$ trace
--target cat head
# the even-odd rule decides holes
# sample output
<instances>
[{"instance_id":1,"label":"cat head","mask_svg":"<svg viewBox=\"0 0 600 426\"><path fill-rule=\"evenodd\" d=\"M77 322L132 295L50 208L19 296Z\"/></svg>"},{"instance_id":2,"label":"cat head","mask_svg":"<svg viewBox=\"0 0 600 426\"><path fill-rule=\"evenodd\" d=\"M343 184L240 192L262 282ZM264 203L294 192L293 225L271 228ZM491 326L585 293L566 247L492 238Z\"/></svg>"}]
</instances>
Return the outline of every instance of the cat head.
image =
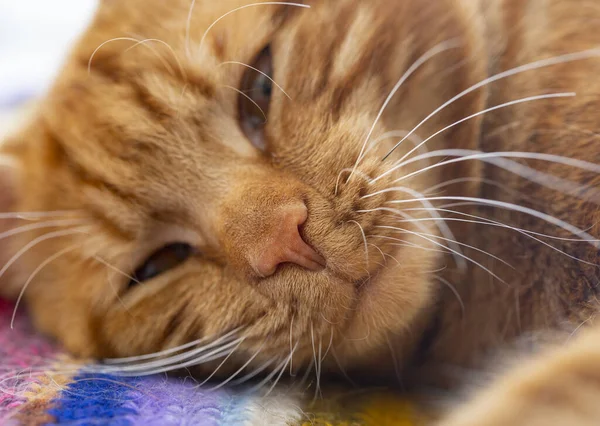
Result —
<instances>
[{"instance_id":1,"label":"cat head","mask_svg":"<svg viewBox=\"0 0 600 426\"><path fill-rule=\"evenodd\" d=\"M105 0L31 122L3 145L1 212L21 212L2 222L0 229L19 231L2 241L5 293L23 293L34 323L79 356L118 357L151 353L193 341L226 336L231 364L278 365L293 351L294 366L309 365L319 347L333 355L346 367L372 361L392 335L401 335L418 324L434 302L437 285L432 274L445 265L443 233L424 202L413 202L450 177L472 176L471 164L417 172L433 163L428 159L409 161L439 147L473 148L479 130L477 118L454 128L419 146L421 141L443 127L481 109L484 92L463 97L435 115L411 134L410 130L451 97L484 78L476 20L461 2L318 0L292 5L243 1L140 1L117 2ZM443 190L466 193L458 183ZM409 135L387 158L393 146Z\"/></svg>"}]
</instances>

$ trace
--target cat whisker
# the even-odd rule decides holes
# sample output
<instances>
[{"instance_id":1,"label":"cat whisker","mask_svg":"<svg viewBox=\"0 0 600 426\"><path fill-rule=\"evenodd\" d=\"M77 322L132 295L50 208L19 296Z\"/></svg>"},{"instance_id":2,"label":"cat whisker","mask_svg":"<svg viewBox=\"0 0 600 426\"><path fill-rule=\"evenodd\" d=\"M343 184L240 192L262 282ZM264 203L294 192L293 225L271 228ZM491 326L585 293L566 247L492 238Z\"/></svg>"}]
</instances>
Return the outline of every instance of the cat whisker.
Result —
<instances>
[{"instance_id":1,"label":"cat whisker","mask_svg":"<svg viewBox=\"0 0 600 426\"><path fill-rule=\"evenodd\" d=\"M227 88L233 90L239 94L243 96L248 100L254 105L256 106L263 116L264 120L263 124L267 123L268 119L266 114L256 101L255 101L248 95L242 91L232 86L226 85L222 85L221 87Z\"/></svg>"},{"instance_id":2,"label":"cat whisker","mask_svg":"<svg viewBox=\"0 0 600 426\"><path fill-rule=\"evenodd\" d=\"M468 223L480 224L492 226L498 226L521 232L528 235L534 235L559 241L568 242L582 242L586 243L591 241L596 242L600 242L600 239L587 240L580 238L566 238L537 232L521 228L511 226L504 223L483 217L465 213L455 210L451 210L442 206L434 209L442 212L454 214L481 220L479 221L468 221ZM402 211L418 211L425 210L422 208L411 208L405 209ZM445 218L444 220L450 221L457 218ZM481 205L478 203L471 203L477 205ZM590 227L584 231L586 231L592 228Z\"/></svg>"},{"instance_id":3,"label":"cat whisker","mask_svg":"<svg viewBox=\"0 0 600 426\"><path fill-rule=\"evenodd\" d=\"M483 110L459 120L449 125L438 131L421 142L422 143L408 152L401 158L399 159L397 163L401 164L419 148L437 136L453 128L458 125L470 120L494 111L516 105L529 102L540 100L574 97L577 94L570 92L566 93L557 93L532 96L508 102L489 108ZM384 174L386 175L397 169L398 165Z\"/></svg>"},{"instance_id":4,"label":"cat whisker","mask_svg":"<svg viewBox=\"0 0 600 426\"><path fill-rule=\"evenodd\" d=\"M286 368L293 353L284 359L280 364L276 366L273 370L266 378L256 385L249 390L250 394L262 389L273 377L279 373L277 378L271 387L268 391L264 396L264 397L268 396L275 386L281 377Z\"/></svg>"},{"instance_id":5,"label":"cat whisker","mask_svg":"<svg viewBox=\"0 0 600 426\"><path fill-rule=\"evenodd\" d=\"M259 354L264 346L266 342L267 341L263 341L256 353L251 356L237 371L232 374L225 380L221 383L207 390L212 391L213 391L218 389L226 385L230 382L239 374L247 368L251 363Z\"/></svg>"},{"instance_id":6,"label":"cat whisker","mask_svg":"<svg viewBox=\"0 0 600 426\"><path fill-rule=\"evenodd\" d=\"M204 33L201 39L199 46L200 48L204 44L204 40L212 28L219 22L226 17L238 11L252 7L258 6L269 5L281 5L297 7L310 9L312 6L299 3L285 2L258 2L238 7L222 15L209 26ZM190 11L187 28L186 29L187 35L187 39L189 42L189 37L192 12L194 4L193 2Z\"/></svg>"},{"instance_id":7,"label":"cat whisker","mask_svg":"<svg viewBox=\"0 0 600 426\"><path fill-rule=\"evenodd\" d=\"M453 240L453 242L460 246L465 247L478 252L486 255L498 261L514 270L516 269L512 265L500 258L488 252L473 246ZM375 226L375 228L396 230L397 232L406 233L405 229L401 228L386 226ZM447 239L443 237L432 234L421 234L429 237L438 239L446 241Z\"/></svg>"},{"instance_id":8,"label":"cat whisker","mask_svg":"<svg viewBox=\"0 0 600 426\"><path fill-rule=\"evenodd\" d=\"M454 48L460 47L456 40L447 40L435 46L426 52L412 64L400 78L387 97L378 113L374 122L366 137L356 162L348 179L349 181L358 167L360 159L362 158L365 150L381 118L387 107L397 92L411 75L415 72L424 64L437 55ZM408 134L405 138L409 138Z\"/></svg>"},{"instance_id":9,"label":"cat whisker","mask_svg":"<svg viewBox=\"0 0 600 426\"><path fill-rule=\"evenodd\" d=\"M433 275L433 277L442 283L447 287L449 288L456 298L460 306L461 310L462 318L466 317L465 316L465 305L460 295L455 286L450 283L449 281L442 277L438 275Z\"/></svg>"},{"instance_id":10,"label":"cat whisker","mask_svg":"<svg viewBox=\"0 0 600 426\"><path fill-rule=\"evenodd\" d=\"M435 245L443 248L451 253L458 254L466 260L477 266L501 282L507 284L504 280L491 271L491 270L480 263L469 257L461 253L459 253L448 247L420 233L400 228L396 229L401 230L405 233L416 236L425 240ZM419 219L415 219L416 222ZM393 229L393 227L389 227Z\"/></svg>"},{"instance_id":11,"label":"cat whisker","mask_svg":"<svg viewBox=\"0 0 600 426\"><path fill-rule=\"evenodd\" d=\"M536 61L520 66L511 69L497 74L485 79L466 89L443 104L425 118L406 136L381 160L385 161L398 146L412 134L433 117L450 105L467 95L483 87L499 80L504 79L522 73L555 65L595 58L600 56L600 47L588 50L562 55Z\"/></svg>"},{"instance_id":12,"label":"cat whisker","mask_svg":"<svg viewBox=\"0 0 600 426\"><path fill-rule=\"evenodd\" d=\"M11 319L10 326L11 329L14 329L14 323L16 316L18 308L27 288L33 280L41 271L44 268L49 264L56 260L67 253L81 247L83 244L79 243L67 247L50 256L39 265L30 275L23 286L16 300L15 305Z\"/></svg>"},{"instance_id":13,"label":"cat whisker","mask_svg":"<svg viewBox=\"0 0 600 426\"><path fill-rule=\"evenodd\" d=\"M81 219L58 219L60 220L48 221L44 222L25 225L15 228L11 229L0 234L0 240L16 235L30 231L46 228L55 227L63 227L77 225L81 225L86 223L86 221Z\"/></svg>"},{"instance_id":14,"label":"cat whisker","mask_svg":"<svg viewBox=\"0 0 600 426\"><path fill-rule=\"evenodd\" d=\"M63 217L75 214L81 214L82 212L74 210L66 210L62 211L53 211L31 212L16 212L0 213L0 220L7 219L32 220L36 220L41 218L54 217Z\"/></svg>"},{"instance_id":15,"label":"cat whisker","mask_svg":"<svg viewBox=\"0 0 600 426\"><path fill-rule=\"evenodd\" d=\"M232 339L244 328L239 327L221 336L209 343L198 348L187 350L186 349L192 348L198 344L204 343L208 338L205 338L174 348L146 355L117 359L112 359L108 360L108 366L101 366L101 370L109 372L132 372L156 368L185 361L195 357L213 348L224 349L218 345L225 344L230 344ZM159 358L165 355L174 354L182 350L187 351L164 358ZM236 342L242 338L234 340Z\"/></svg>"},{"instance_id":16,"label":"cat whisker","mask_svg":"<svg viewBox=\"0 0 600 426\"><path fill-rule=\"evenodd\" d=\"M251 372L239 379L231 382L230 383L231 386L237 386L245 383L258 375L264 371L272 365L276 361L277 357L273 357L266 361L263 365Z\"/></svg>"},{"instance_id":17,"label":"cat whisker","mask_svg":"<svg viewBox=\"0 0 600 426\"><path fill-rule=\"evenodd\" d=\"M451 186L456 184L467 183L476 183L483 184L495 187L507 193L520 198L530 198L524 194L498 182L494 180L476 177L466 177L462 178L459 178L448 180L439 184L432 186L424 191L422 192L425 194L430 194L435 193L446 187Z\"/></svg>"},{"instance_id":18,"label":"cat whisker","mask_svg":"<svg viewBox=\"0 0 600 426\"><path fill-rule=\"evenodd\" d=\"M219 370L231 357L236 351L244 342L245 338L241 340L240 341L233 349L223 360L208 377L205 378L205 380L198 384L197 387L201 387L207 383Z\"/></svg>"},{"instance_id":19,"label":"cat whisker","mask_svg":"<svg viewBox=\"0 0 600 426\"><path fill-rule=\"evenodd\" d=\"M383 141L387 139L394 138L401 138L409 134L409 131L405 130L397 130L393 131L387 132L380 136L368 145L368 147L358 161L360 162L369 152ZM411 134L407 139L420 151L424 151L423 154L427 153L428 151L427 147L422 143L423 139L415 134Z\"/></svg>"},{"instance_id":20,"label":"cat whisker","mask_svg":"<svg viewBox=\"0 0 600 426\"><path fill-rule=\"evenodd\" d=\"M87 71L89 76L91 72L93 60L96 54L106 45L113 42L120 41L128 41L136 43L123 52L126 52L137 46L142 45L146 47L156 56L172 75L175 75L175 72L162 55L156 51L153 47L147 44L147 42L159 42L169 47L169 49L175 53L171 47L165 42L161 40L155 39L138 40L138 39L131 37L117 37L106 41L100 44L92 53L88 61ZM179 64L181 71L185 74L182 67L178 60L177 61Z\"/></svg>"},{"instance_id":21,"label":"cat whisker","mask_svg":"<svg viewBox=\"0 0 600 426\"><path fill-rule=\"evenodd\" d=\"M386 335L386 341L390 350L390 351L392 357L392 361L394 365L394 369L398 382L402 389L404 387L402 378L401 373L399 367L399 361L392 343L391 342L389 338L389 336L386 332L385 337Z\"/></svg>"},{"instance_id":22,"label":"cat whisker","mask_svg":"<svg viewBox=\"0 0 600 426\"><path fill-rule=\"evenodd\" d=\"M537 210L511 203L501 201L470 197L446 196L440 197L429 197L428 201L464 201L481 203L481 204L519 212L542 220L560 228L574 235L585 237L588 243L589 243L596 248L600 248L600 243L594 240L592 236L586 232L560 219ZM420 201L418 198L413 200L396 200L388 202L391 204L403 204L413 202Z\"/></svg>"},{"instance_id":23,"label":"cat whisker","mask_svg":"<svg viewBox=\"0 0 600 426\"><path fill-rule=\"evenodd\" d=\"M379 238L385 240L394 241L397 243L389 244L396 247L405 247L417 249L429 252L433 252L447 254L451 254L446 248L442 249L437 249L426 247L404 240L398 238L381 235L370 235L374 238Z\"/></svg>"},{"instance_id":24,"label":"cat whisker","mask_svg":"<svg viewBox=\"0 0 600 426\"><path fill-rule=\"evenodd\" d=\"M137 284L141 283L134 277L111 264L96 254L93 258L93 259L102 264L106 266L110 269L118 273L127 278L131 281Z\"/></svg>"},{"instance_id":25,"label":"cat whisker","mask_svg":"<svg viewBox=\"0 0 600 426\"><path fill-rule=\"evenodd\" d=\"M286 369L288 364L290 363L297 348L299 342L297 342L292 351L286 359L285 362L282 367L275 381L263 397L265 398L268 397L273 390L274 389L281 378Z\"/></svg>"},{"instance_id":26,"label":"cat whisker","mask_svg":"<svg viewBox=\"0 0 600 426\"><path fill-rule=\"evenodd\" d=\"M352 173L353 170L350 168L343 168L338 175L336 180L336 184L335 188L334 195L337 196L339 189L340 180L343 174L346 173ZM357 170L353 172L356 174L366 181L366 182L370 183L372 179L366 174L360 171L361 170Z\"/></svg>"},{"instance_id":27,"label":"cat whisker","mask_svg":"<svg viewBox=\"0 0 600 426\"><path fill-rule=\"evenodd\" d=\"M362 236L364 242L365 258L366 266L367 270L368 270L370 262L369 261L369 252L367 239L365 234L364 229L360 223L354 220L351 220L347 222L349 223L353 223L357 225L359 229Z\"/></svg>"},{"instance_id":28,"label":"cat whisker","mask_svg":"<svg viewBox=\"0 0 600 426\"><path fill-rule=\"evenodd\" d=\"M596 264L582 260L565 252L542 240L533 236L536 233L507 225L499 222L491 222L477 221L455 218L447 218L443 220L466 223L481 224L491 226L496 226L513 230L559 253L565 256L584 264L592 266L597 266ZM431 221L437 219L427 218L422 219L402 220L400 222L410 223L413 222ZM559 238L546 235L542 235L546 237L561 239ZM583 242L590 242L586 240L580 240ZM395 209L390 209L388 211L392 211Z\"/></svg>"},{"instance_id":29,"label":"cat whisker","mask_svg":"<svg viewBox=\"0 0 600 426\"><path fill-rule=\"evenodd\" d=\"M292 316L290 323L289 341L290 351L291 353L293 346L293 327L295 316L295 312ZM293 360L291 360L290 363L290 371L289 373L291 377L295 376L293 373Z\"/></svg>"},{"instance_id":30,"label":"cat whisker","mask_svg":"<svg viewBox=\"0 0 600 426\"><path fill-rule=\"evenodd\" d=\"M554 190L588 201L600 204L600 194L594 189L587 186L578 185L572 181L568 181L507 159L508 158L530 159L566 165L595 173L600 173L600 165L580 160L549 154L525 152L497 152L489 153L473 150L449 149L432 152L424 156L419 156L407 161L403 165L433 157L459 157L434 164L403 176L395 180L396 183L413 177L431 170L451 164L467 161L478 160L492 164L514 174L545 187ZM583 197L578 194L584 191L593 192L594 196ZM371 197L379 193L367 194L364 198Z\"/></svg>"},{"instance_id":31,"label":"cat whisker","mask_svg":"<svg viewBox=\"0 0 600 426\"><path fill-rule=\"evenodd\" d=\"M144 376L164 373L191 367L210 362L228 355L236 346L245 339L245 336L224 344L207 353L200 356L196 356L191 359L189 359L191 351L186 354L189 360L174 364L172 359L167 362L163 362L161 366L147 370L141 366L121 367L116 371L111 372L114 374L125 376ZM202 348L202 352L206 350L206 347ZM155 363L159 364L162 362L157 362Z\"/></svg>"},{"instance_id":32,"label":"cat whisker","mask_svg":"<svg viewBox=\"0 0 600 426\"><path fill-rule=\"evenodd\" d=\"M153 38L147 38L139 37L140 39L137 43L130 47L125 50L124 53L142 44L153 42L159 43L165 47L170 51L178 66L181 75L187 82L188 76L177 54L171 45L164 41L159 39ZM165 67L169 70L172 75L175 75L175 72L171 66L163 58L162 62Z\"/></svg>"},{"instance_id":33,"label":"cat whisker","mask_svg":"<svg viewBox=\"0 0 600 426\"><path fill-rule=\"evenodd\" d=\"M83 230L88 228L78 228L66 230L56 231L45 234L33 240L27 244L16 253L4 266L0 271L0 277L2 277L11 266L23 255L29 250L39 244L46 241L51 239L74 235L84 233L86 232Z\"/></svg>"},{"instance_id":34,"label":"cat whisker","mask_svg":"<svg viewBox=\"0 0 600 426\"><path fill-rule=\"evenodd\" d=\"M432 217L436 217L442 219L442 220L435 222L441 233L445 236L446 240L453 249L461 254L460 244L456 240L456 238L450 228L443 220L443 218L434 210L430 210L429 212ZM407 187L395 187L399 192L403 192L414 197L422 198L427 198L424 194ZM458 256L454 256L455 261L460 270L466 270L466 262ZM423 201L423 206L433 208L433 205L428 201Z\"/></svg>"},{"instance_id":35,"label":"cat whisker","mask_svg":"<svg viewBox=\"0 0 600 426\"><path fill-rule=\"evenodd\" d=\"M315 401L316 400L318 395L320 395L322 399L321 386L322 361L322 340L320 335L319 338L319 344L318 355L316 365L316 384L315 393L313 401Z\"/></svg>"},{"instance_id":36,"label":"cat whisker","mask_svg":"<svg viewBox=\"0 0 600 426\"><path fill-rule=\"evenodd\" d=\"M243 66L248 68L262 75L273 83L288 99L292 100L292 99L286 91L276 82L267 74L260 70L254 67L249 65L242 62L234 61L224 61L226 62L222 62L219 66L221 66L231 64L235 64Z\"/></svg>"},{"instance_id":37,"label":"cat whisker","mask_svg":"<svg viewBox=\"0 0 600 426\"><path fill-rule=\"evenodd\" d=\"M374 247L381 255L384 262L384 265L381 266L383 266L387 265L387 259L384 252L375 244L373 243L368 243L368 245Z\"/></svg>"},{"instance_id":38,"label":"cat whisker","mask_svg":"<svg viewBox=\"0 0 600 426\"><path fill-rule=\"evenodd\" d=\"M348 381L351 386L355 388L358 388L358 386L350 377L340 361L335 350L335 348L332 348L332 356L344 378Z\"/></svg>"}]
</instances>

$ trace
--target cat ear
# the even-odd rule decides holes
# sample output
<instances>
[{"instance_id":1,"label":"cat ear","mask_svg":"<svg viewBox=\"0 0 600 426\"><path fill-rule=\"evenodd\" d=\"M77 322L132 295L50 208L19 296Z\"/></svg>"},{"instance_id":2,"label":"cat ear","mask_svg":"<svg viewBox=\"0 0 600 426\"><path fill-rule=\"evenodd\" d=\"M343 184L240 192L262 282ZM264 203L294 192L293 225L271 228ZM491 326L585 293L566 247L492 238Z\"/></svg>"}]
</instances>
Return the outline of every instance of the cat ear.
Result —
<instances>
[{"instance_id":1,"label":"cat ear","mask_svg":"<svg viewBox=\"0 0 600 426\"><path fill-rule=\"evenodd\" d=\"M2 234L16 226L16 219L8 217L9 213L14 211L18 200L17 184L20 171L20 164L16 159L8 155L4 155L0 150L0 271L13 255L14 251L11 246L10 238L2 238ZM0 297L13 298L16 294L16 285L11 278L11 272L9 269L4 275L0 277Z\"/></svg>"}]
</instances>

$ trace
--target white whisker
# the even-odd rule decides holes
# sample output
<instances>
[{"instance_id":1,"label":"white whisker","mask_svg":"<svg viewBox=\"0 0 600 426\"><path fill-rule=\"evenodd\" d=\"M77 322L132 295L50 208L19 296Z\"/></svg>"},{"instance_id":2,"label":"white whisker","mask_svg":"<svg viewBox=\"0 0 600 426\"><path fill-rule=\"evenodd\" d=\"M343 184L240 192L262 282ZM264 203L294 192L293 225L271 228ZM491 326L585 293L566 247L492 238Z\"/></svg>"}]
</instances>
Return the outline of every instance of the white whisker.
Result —
<instances>
[{"instance_id":1,"label":"white whisker","mask_svg":"<svg viewBox=\"0 0 600 426\"><path fill-rule=\"evenodd\" d=\"M579 52L557 56L533 62L499 73L480 82L463 91L445 103L430 114L423 120L384 157L383 161L405 140L412 134L417 131L420 127L441 111L456 101L480 88L502 79L525 72L555 65L593 58L600 56L600 47Z\"/></svg>"},{"instance_id":2,"label":"white whisker","mask_svg":"<svg viewBox=\"0 0 600 426\"><path fill-rule=\"evenodd\" d=\"M254 355L251 356L242 366L227 379L218 385L215 386L207 390L212 391L213 391L218 389L224 386L234 379L235 377L247 368L250 364L259 354L264 346L265 342L264 341Z\"/></svg>"},{"instance_id":3,"label":"white whisker","mask_svg":"<svg viewBox=\"0 0 600 426\"><path fill-rule=\"evenodd\" d=\"M498 261L511 268L512 269L516 269L512 265L500 258L490 253L478 248L471 245L460 242L453 240L457 245L468 248L470 249L486 255ZM387 226L375 226L375 228L396 230L399 232L404 233L406 229ZM443 240L447 240L446 238L432 234L421 234L429 237Z\"/></svg>"},{"instance_id":4,"label":"white whisker","mask_svg":"<svg viewBox=\"0 0 600 426\"><path fill-rule=\"evenodd\" d=\"M69 246L49 257L44 261L32 272L23 286L17 298L11 319L10 326L11 329L14 329L14 323L18 307L23 297L26 290L35 277L41 272L41 270L51 263L67 253L81 247L82 243Z\"/></svg>"},{"instance_id":5,"label":"white whisker","mask_svg":"<svg viewBox=\"0 0 600 426\"><path fill-rule=\"evenodd\" d=\"M481 198L465 197L429 197L428 201L470 201L514 211L515 211L535 217L563 229L568 232L574 235L579 235L585 237L588 242L596 248L600 248L600 244L594 240L592 236L586 232L566 222L555 217L533 209L510 203L494 200L489 200ZM401 204L418 201L420 202L420 200L417 199L413 200L397 200L388 202L391 204Z\"/></svg>"},{"instance_id":6,"label":"white whisker","mask_svg":"<svg viewBox=\"0 0 600 426\"><path fill-rule=\"evenodd\" d=\"M362 236L364 242L365 258L367 271L368 273L369 263L370 265L369 259L369 255L368 244L366 236L363 228L360 224L360 223L354 220L350 220L349 223L353 223L357 225L358 226Z\"/></svg>"},{"instance_id":7,"label":"white whisker","mask_svg":"<svg viewBox=\"0 0 600 426\"><path fill-rule=\"evenodd\" d=\"M292 99L284 89L267 74L260 70L254 67L249 65L242 62L234 61L224 61L226 62L222 62L219 66L221 66L229 64L235 64L243 66L253 70L258 73L262 75L273 83L288 99L292 100Z\"/></svg>"},{"instance_id":8,"label":"white whisker","mask_svg":"<svg viewBox=\"0 0 600 426\"><path fill-rule=\"evenodd\" d=\"M249 101L256 106L256 108L260 111L264 118L264 123L267 123L268 119L266 114L256 101L255 101L248 95L242 91L232 86L227 85L223 85L220 87L224 87L233 90L239 94L243 96Z\"/></svg>"},{"instance_id":9,"label":"white whisker","mask_svg":"<svg viewBox=\"0 0 600 426\"><path fill-rule=\"evenodd\" d=\"M429 141L439 135L451 129L456 126L472 119L496 110L519 104L540 100L560 98L571 97L577 96L576 94L571 92L566 93L561 93L547 94L527 97L505 103L489 108L483 110L474 114L470 115L447 126L425 139L420 145L414 148L397 161L401 164L405 160L420 147L424 145ZM398 146L398 144L394 149Z\"/></svg>"},{"instance_id":10,"label":"white whisker","mask_svg":"<svg viewBox=\"0 0 600 426\"><path fill-rule=\"evenodd\" d=\"M464 319L465 313L465 306L463 301L459 293L455 287L455 286L450 283L449 281L438 275L434 275L435 280L436 279L448 287L451 292L452 292L458 301L459 304L461 309L462 316Z\"/></svg>"},{"instance_id":11,"label":"white whisker","mask_svg":"<svg viewBox=\"0 0 600 426\"><path fill-rule=\"evenodd\" d=\"M88 228L77 228L75 229L65 230L52 232L48 233L33 240L26 245L15 254L4 266L0 271L0 277L2 277L11 266L24 254L30 249L41 243L51 239L78 234L79 233L86 233L82 230Z\"/></svg>"},{"instance_id":12,"label":"white whisker","mask_svg":"<svg viewBox=\"0 0 600 426\"><path fill-rule=\"evenodd\" d=\"M210 31L216 24L229 15L238 11L248 8L256 6L271 5L284 5L297 7L304 8L310 8L311 6L299 3L283 2L260 2L246 5L236 8L226 13L213 22L206 30L201 39L199 46L202 47L203 44L206 37ZM192 10L190 10L189 20L187 21L191 21ZM188 23L188 41L189 39L189 22ZM193 3L192 6L193 9Z\"/></svg>"},{"instance_id":13,"label":"white whisker","mask_svg":"<svg viewBox=\"0 0 600 426\"><path fill-rule=\"evenodd\" d=\"M350 180L359 164L359 161L363 156L365 150L375 129L387 107L395 95L401 87L412 74L418 70L421 66L434 57L439 54L454 48L456 48L460 45L454 40L447 40L435 46L429 50L414 62L401 77L393 88L383 104L372 126L367 135L352 171L348 179ZM407 139L410 135L405 136Z\"/></svg>"}]
</instances>

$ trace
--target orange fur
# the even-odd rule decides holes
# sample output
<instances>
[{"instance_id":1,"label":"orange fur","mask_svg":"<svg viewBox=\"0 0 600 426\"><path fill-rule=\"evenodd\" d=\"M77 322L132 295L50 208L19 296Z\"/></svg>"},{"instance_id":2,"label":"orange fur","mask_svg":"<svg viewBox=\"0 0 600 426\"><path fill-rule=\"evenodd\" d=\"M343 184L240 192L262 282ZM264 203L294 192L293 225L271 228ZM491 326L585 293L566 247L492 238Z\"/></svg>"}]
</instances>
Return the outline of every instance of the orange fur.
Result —
<instances>
[{"instance_id":1,"label":"orange fur","mask_svg":"<svg viewBox=\"0 0 600 426\"><path fill-rule=\"evenodd\" d=\"M409 372L422 373L421 365L441 379L437 366L448 363L476 366L484 352L520 335L589 316L596 290L585 286L598 279L598 272L504 228L448 222L458 241L490 252L515 266L516 272L478 252L465 250L467 255L503 278L510 286L495 281L482 269L471 264L466 272L454 267L451 257L439 253L440 231L427 211L406 211L420 223L402 221L380 207L424 207L419 203L392 205L388 201L412 199L411 193L392 192L363 197L396 185L392 181L442 159L413 163L369 185L366 179L380 176L414 147L407 139L386 162L381 160L398 139L386 139L369 150L350 176L380 108L401 75L432 48L451 41L457 45L431 58L408 79L391 101L369 137L371 142L391 131L408 130L453 96L494 74L538 59L590 49L600 42L590 21L600 19L600 8L591 0L558 1L482 0L393 1L309 0L310 9L278 5L253 5L249 0L197 1L188 21L190 1L103 1L95 20L79 42L33 121L1 146L2 153L21 164L18 182L11 185L16 200L0 199L0 206L9 211L71 211L59 217L68 225L23 233L3 243L5 255L52 231L56 237L33 246L10 271L11 293L42 262L61 250L74 247L41 270L24 294L36 326L81 356L110 357L149 353L241 327L246 338L219 375L236 368L261 349L250 367L287 357L294 344L293 366L306 367L314 358L314 344L329 345L344 368L388 374L397 362ZM421 139L475 112L516 99L548 92L577 92L579 97L535 102L509 107L463 123L427 142L426 150L451 149L543 152L597 162L593 141L597 139L600 59L591 59L530 71L488 85L451 104L417 130ZM595 204L546 189L475 160L434 169L398 184L419 192L456 178L473 178L444 188L442 196L482 197L538 207L585 230L599 219ZM309 212L301 237L328 261L324 271L309 271L294 265L281 265L273 276L258 277L248 260L258 241L279 229L274 211L297 202L305 202ZM238 124L238 88L247 68L233 62L249 64L269 43L273 53L274 79L290 96L274 89L265 131L268 149L264 154L252 146ZM193 245L199 253L178 268L128 291L129 275L156 249L178 240ZM541 233L560 234L554 226L506 210L467 206L465 212ZM547 173L595 187L598 176L553 163ZM561 242L560 248L572 256L596 261L594 247ZM436 274L456 288L464 303L436 280ZM323 360L326 371L339 368L331 355ZM482 183L494 179L513 192ZM430 345L422 345L425 334L434 336ZM525 192L531 198L522 200L514 191ZM409 231L401 234L389 228L397 226Z\"/></svg>"}]
</instances>

